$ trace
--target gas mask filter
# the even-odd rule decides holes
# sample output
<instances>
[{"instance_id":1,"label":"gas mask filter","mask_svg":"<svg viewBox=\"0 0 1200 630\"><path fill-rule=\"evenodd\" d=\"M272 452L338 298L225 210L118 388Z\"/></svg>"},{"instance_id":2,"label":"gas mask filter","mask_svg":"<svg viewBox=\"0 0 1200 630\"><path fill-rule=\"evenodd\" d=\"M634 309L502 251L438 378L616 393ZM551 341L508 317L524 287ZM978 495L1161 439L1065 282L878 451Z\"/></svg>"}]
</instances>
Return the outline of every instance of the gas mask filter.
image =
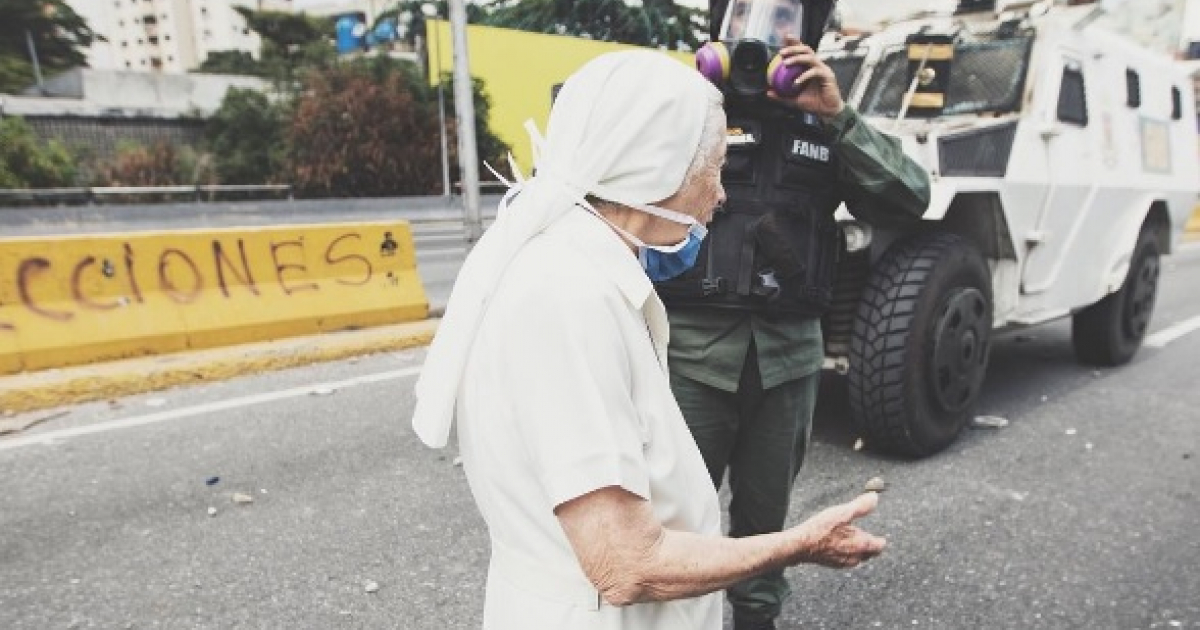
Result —
<instances>
[{"instance_id":1,"label":"gas mask filter","mask_svg":"<svg viewBox=\"0 0 1200 630\"><path fill-rule=\"evenodd\" d=\"M778 52L785 46L785 37L790 34L816 50L836 0L733 0L726 11L718 40L704 45L695 55L697 70L717 87L742 97L763 96L769 88L784 97L796 96L802 88L794 83L808 68L802 65L787 66Z\"/></svg>"}]
</instances>

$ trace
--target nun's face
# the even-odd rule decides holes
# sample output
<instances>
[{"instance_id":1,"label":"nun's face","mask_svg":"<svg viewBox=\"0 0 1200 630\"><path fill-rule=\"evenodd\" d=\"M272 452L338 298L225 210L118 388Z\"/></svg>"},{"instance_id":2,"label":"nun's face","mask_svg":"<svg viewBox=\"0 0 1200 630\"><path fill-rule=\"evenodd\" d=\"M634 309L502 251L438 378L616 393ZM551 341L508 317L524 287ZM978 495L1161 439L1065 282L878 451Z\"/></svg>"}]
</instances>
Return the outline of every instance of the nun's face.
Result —
<instances>
[{"instance_id":1,"label":"nun's face","mask_svg":"<svg viewBox=\"0 0 1200 630\"><path fill-rule=\"evenodd\" d=\"M713 150L713 154L706 157L704 169L687 184L685 188L663 204L664 206L692 216L700 223L707 225L711 220L715 211L724 204L726 196L721 181L721 171L725 161L726 145L723 135L721 142ZM672 206L669 202L677 199L678 206Z\"/></svg>"},{"instance_id":2,"label":"nun's face","mask_svg":"<svg viewBox=\"0 0 1200 630\"><path fill-rule=\"evenodd\" d=\"M706 225L711 221L714 213L725 201L725 192L721 183L721 170L724 163L726 145L723 133L721 141L712 149L713 153L706 158L704 167L684 185L683 189L657 205L693 217L697 222ZM688 226L663 219L654 218L651 222L649 231L642 239L651 244L673 244L682 241L688 235Z\"/></svg>"}]
</instances>

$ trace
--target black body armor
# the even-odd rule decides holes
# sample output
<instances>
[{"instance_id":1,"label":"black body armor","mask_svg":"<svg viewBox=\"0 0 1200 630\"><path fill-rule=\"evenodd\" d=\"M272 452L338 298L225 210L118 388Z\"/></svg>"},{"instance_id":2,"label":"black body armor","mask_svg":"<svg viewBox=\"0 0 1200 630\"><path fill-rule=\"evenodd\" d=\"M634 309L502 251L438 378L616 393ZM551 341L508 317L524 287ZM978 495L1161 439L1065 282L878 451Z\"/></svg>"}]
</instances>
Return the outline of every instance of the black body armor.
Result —
<instances>
[{"instance_id":1,"label":"black body armor","mask_svg":"<svg viewBox=\"0 0 1200 630\"><path fill-rule=\"evenodd\" d=\"M655 284L659 294L669 307L712 307L748 310L767 315L819 316L830 306L837 262L844 242L833 215L840 203L837 158L819 117L760 99L730 99L725 103L728 121L728 150L721 180L728 197L724 207L715 214L695 266L677 278Z\"/></svg>"}]
</instances>

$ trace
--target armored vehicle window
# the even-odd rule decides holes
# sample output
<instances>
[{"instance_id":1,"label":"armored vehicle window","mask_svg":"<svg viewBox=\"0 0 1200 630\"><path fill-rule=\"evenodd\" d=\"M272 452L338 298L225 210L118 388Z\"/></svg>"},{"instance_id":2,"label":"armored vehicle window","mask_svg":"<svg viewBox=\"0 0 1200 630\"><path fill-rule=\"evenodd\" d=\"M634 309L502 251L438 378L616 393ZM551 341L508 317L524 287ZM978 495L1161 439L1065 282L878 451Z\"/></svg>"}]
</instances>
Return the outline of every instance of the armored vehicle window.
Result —
<instances>
[{"instance_id":1,"label":"armored vehicle window","mask_svg":"<svg viewBox=\"0 0 1200 630\"><path fill-rule=\"evenodd\" d=\"M864 62L864 56L859 55L855 56L832 57L824 60L834 73L837 84L842 95L848 98L851 90L855 84Z\"/></svg>"},{"instance_id":2,"label":"armored vehicle window","mask_svg":"<svg viewBox=\"0 0 1200 630\"><path fill-rule=\"evenodd\" d=\"M1127 106L1133 108L1138 108L1141 104L1141 95L1140 76L1134 69L1126 69L1126 76L1127 98Z\"/></svg>"},{"instance_id":3,"label":"armored vehicle window","mask_svg":"<svg viewBox=\"0 0 1200 630\"><path fill-rule=\"evenodd\" d=\"M960 43L955 45L943 115L1017 111L1020 106L1032 39L1027 37L1017 37L1009 39ZM905 94L911 84L907 50L901 47L888 52L873 73L862 101L862 111L871 116L895 117L900 112Z\"/></svg>"},{"instance_id":4,"label":"armored vehicle window","mask_svg":"<svg viewBox=\"0 0 1200 630\"><path fill-rule=\"evenodd\" d=\"M1057 109L1057 116L1060 121L1083 126L1088 125L1088 113L1086 99L1086 91L1082 72L1079 68L1064 67Z\"/></svg>"},{"instance_id":5,"label":"armored vehicle window","mask_svg":"<svg viewBox=\"0 0 1200 630\"><path fill-rule=\"evenodd\" d=\"M1182 93L1179 87L1172 87L1172 120L1180 120L1182 117Z\"/></svg>"}]
</instances>

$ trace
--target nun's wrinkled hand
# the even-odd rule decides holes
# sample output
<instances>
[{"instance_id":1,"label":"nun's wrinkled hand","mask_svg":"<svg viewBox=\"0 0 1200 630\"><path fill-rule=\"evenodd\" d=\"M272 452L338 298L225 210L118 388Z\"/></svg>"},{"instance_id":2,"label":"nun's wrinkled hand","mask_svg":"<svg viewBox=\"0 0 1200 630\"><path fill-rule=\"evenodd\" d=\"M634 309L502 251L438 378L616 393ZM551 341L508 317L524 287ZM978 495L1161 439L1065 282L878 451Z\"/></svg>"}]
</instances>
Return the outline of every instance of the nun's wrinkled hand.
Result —
<instances>
[{"instance_id":1,"label":"nun's wrinkled hand","mask_svg":"<svg viewBox=\"0 0 1200 630\"><path fill-rule=\"evenodd\" d=\"M878 502L878 494L866 493L847 503L825 509L789 531L799 534L801 540L799 561L834 568L849 568L854 567L882 553L886 545L886 540L862 530L853 523L873 512Z\"/></svg>"},{"instance_id":2,"label":"nun's wrinkled hand","mask_svg":"<svg viewBox=\"0 0 1200 630\"><path fill-rule=\"evenodd\" d=\"M822 60L812 48L804 44L792 35L788 35L785 40L786 45L780 52L784 63L789 66L799 65L807 68L794 82L802 88L797 95L791 97L779 95L774 90L768 91L768 96L778 101L817 115L827 120L841 112L845 105L832 69Z\"/></svg>"}]
</instances>

